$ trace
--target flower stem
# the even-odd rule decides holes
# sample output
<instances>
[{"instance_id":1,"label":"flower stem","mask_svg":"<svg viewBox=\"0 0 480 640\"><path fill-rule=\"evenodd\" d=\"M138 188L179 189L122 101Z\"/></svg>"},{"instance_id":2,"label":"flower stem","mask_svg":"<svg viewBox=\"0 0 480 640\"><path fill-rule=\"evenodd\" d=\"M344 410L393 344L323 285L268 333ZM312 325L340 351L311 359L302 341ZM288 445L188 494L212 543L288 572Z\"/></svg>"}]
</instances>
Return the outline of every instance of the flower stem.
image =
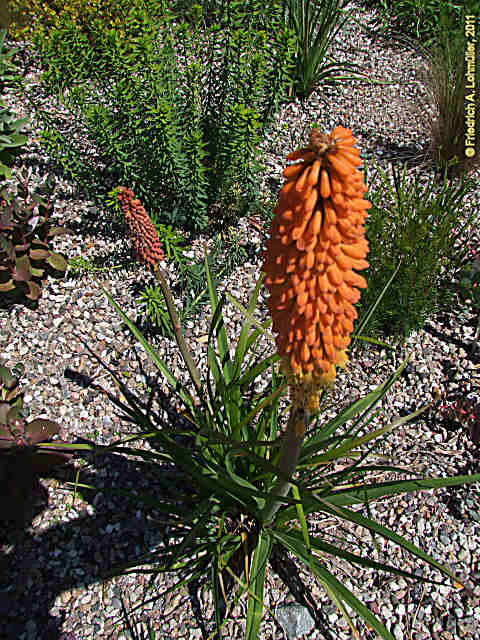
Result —
<instances>
[{"instance_id":1,"label":"flower stem","mask_svg":"<svg viewBox=\"0 0 480 640\"><path fill-rule=\"evenodd\" d=\"M200 375L191 355L189 349L182 332L180 320L176 311L172 296L168 286L164 275L157 264L154 274L161 287L165 300L167 308L173 327L175 337L179 348L183 357L184 361L197 392L200 392L201 386Z\"/></svg>"},{"instance_id":2,"label":"flower stem","mask_svg":"<svg viewBox=\"0 0 480 640\"><path fill-rule=\"evenodd\" d=\"M270 524L282 504L281 498L286 497L290 489L290 480L295 472L301 448L305 433L305 428L309 418L308 413L303 407L292 405L291 410L286 429L283 436L283 444L278 465L278 467L282 474L278 476L261 514L261 519L264 524Z\"/></svg>"}]
</instances>

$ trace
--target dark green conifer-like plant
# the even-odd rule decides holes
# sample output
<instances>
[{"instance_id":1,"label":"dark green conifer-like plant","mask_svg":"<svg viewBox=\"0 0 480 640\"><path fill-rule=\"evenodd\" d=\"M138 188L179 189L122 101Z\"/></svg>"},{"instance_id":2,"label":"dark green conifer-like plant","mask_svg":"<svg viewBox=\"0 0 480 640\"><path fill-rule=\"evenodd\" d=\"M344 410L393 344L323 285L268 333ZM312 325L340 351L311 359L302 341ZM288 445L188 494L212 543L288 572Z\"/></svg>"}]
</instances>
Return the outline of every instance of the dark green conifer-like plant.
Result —
<instances>
[{"instance_id":1,"label":"dark green conifer-like plant","mask_svg":"<svg viewBox=\"0 0 480 640\"><path fill-rule=\"evenodd\" d=\"M11 110L5 106L3 101L0 97L0 181L2 178L9 178L11 173L10 168L14 158L26 142L27 138L24 134L24 130L28 122L28 118L17 118ZM0 94L4 93L5 88L9 85L16 70L15 66L12 62L12 58L17 50L9 48L5 45L6 29L0 29Z\"/></svg>"}]
</instances>

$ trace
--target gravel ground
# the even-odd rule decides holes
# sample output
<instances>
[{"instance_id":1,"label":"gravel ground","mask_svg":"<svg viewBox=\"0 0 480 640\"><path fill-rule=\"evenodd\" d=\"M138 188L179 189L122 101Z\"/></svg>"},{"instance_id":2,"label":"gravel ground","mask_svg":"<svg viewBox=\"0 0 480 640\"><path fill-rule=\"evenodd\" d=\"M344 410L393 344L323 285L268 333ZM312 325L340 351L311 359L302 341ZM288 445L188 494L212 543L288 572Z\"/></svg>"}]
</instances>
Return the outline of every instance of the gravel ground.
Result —
<instances>
[{"instance_id":1,"label":"gravel ground","mask_svg":"<svg viewBox=\"0 0 480 640\"><path fill-rule=\"evenodd\" d=\"M121 266L94 274L68 272L63 280L49 279L36 310L18 306L0 312L0 358L8 366L25 363L24 401L33 416L42 415L60 422L64 440L88 439L103 443L132 432L106 394L85 383L90 380L115 395L115 385L96 357L123 376L132 391L144 397L156 372L143 349L137 345L99 288L105 285L130 318L137 318L136 291L149 277L146 271L129 261L129 244L122 230L116 229L60 174L54 218L76 232L57 240L56 247L67 254ZM106 489L117 485L153 489L156 481L139 461L113 458L105 465L87 465L77 460L40 484L48 496L48 507L41 509L41 493L29 527L22 531L1 530L3 580L0 585L1 638L17 639L82 638L129 638L121 618L121 599L132 604L151 594L145 576L130 575L103 581L99 577L114 566L162 543L166 527L149 512L109 495ZM451 583L425 586L347 566L342 561L327 559L330 569L383 620L397 640L472 640L480 638L480 488L426 491L372 504L369 515L407 538L450 567L474 589L474 598ZM425 90L418 78L419 56L390 43L374 39L351 23L338 38L345 56L359 63L367 74L390 85L352 82L314 94L305 105L295 101L282 109L264 145L266 168L262 189L275 194L287 150L294 148L314 120L327 130L339 123L352 128L366 157L378 161L420 156L427 140L421 106ZM479 357L471 348L477 319L469 308L430 319L428 326L397 346L393 358L378 348L358 351L347 371L339 374L328 416L385 380L408 352L412 352L411 362L384 402L384 412L377 424L419 408L439 393L456 393L479 399L480 389ZM433 413L408 423L387 438L377 456L409 469L437 476L479 472L478 456L465 430ZM266 603L281 621L283 607L298 600L308 611L315 626L304 636L313 639L353 637L346 624L310 576L281 559L267 574ZM160 639L202 638L202 627L194 613L198 604L208 630L212 622L212 601L206 591L163 595L155 605L146 605L139 616L151 621ZM338 529L335 522L319 518L311 521L312 529L353 544L363 541L375 559L396 562L400 568L438 579L440 575L380 540L376 549L361 528ZM235 231L248 241L250 258L221 285L245 303L259 274L262 234L254 220L242 220ZM201 370L205 370L207 315L203 312L187 326L187 339ZM35 122L29 144L20 161L40 176L49 168L49 160L37 145ZM80 466L83 480L105 488L100 494L74 497L62 487L62 480L73 480ZM158 352L181 379L187 379L172 340L156 336ZM241 601L226 626L224 638L242 638L246 603ZM260 640L294 637L267 615L262 624ZM226 325L231 337L238 335L241 318L236 308L228 308ZM154 585L153 593L162 594L174 579L168 575ZM353 5L355 18L367 25L373 15ZM197 239L191 255L200 257L208 238ZM286 588L279 576L287 571L291 589ZM9 97L19 116L26 109ZM175 274L170 264L164 265L174 283ZM359 627L364 638L372 637L363 624ZM264 297L260 298L260 314L264 313ZM159 388L166 392L168 387L159 379Z\"/></svg>"}]
</instances>

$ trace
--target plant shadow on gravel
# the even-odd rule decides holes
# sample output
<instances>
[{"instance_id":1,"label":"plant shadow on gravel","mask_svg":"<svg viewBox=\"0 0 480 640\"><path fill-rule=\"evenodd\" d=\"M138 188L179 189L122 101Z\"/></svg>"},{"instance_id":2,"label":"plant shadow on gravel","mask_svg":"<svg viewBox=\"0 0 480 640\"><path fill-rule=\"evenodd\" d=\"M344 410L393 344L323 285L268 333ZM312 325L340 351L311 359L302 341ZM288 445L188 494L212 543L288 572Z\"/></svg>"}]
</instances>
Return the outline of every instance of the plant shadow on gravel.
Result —
<instances>
[{"instance_id":1,"label":"plant shadow on gravel","mask_svg":"<svg viewBox=\"0 0 480 640\"><path fill-rule=\"evenodd\" d=\"M59 486L67 482L93 486L95 490L78 487L75 495L95 508L95 515L77 515L74 492L66 491L66 512L72 510L72 520L57 522L44 531L32 528L31 523L48 506L48 492L40 482L32 505L22 526L0 521L0 548L4 554L0 558L0 609L5 637L16 638L33 631L38 640L59 640L64 637L61 627L69 616L71 607L68 601L57 606L60 615L49 614L60 594L107 580L117 567L136 558L154 557L186 536L184 529L179 529L173 516L141 502L139 496L149 495L154 502L163 497L168 501L174 496L176 501L188 510L189 479L171 464L154 465L116 453L75 453L76 460L83 459L87 466L78 471L70 464L48 474ZM296 601L307 608L327 640L333 640L326 618L302 579L294 562L279 548L271 559L271 567L288 587ZM214 636L215 623L204 619L199 592L207 581L208 561L205 567L205 577L191 582L185 590L183 602L189 600L196 623L204 639ZM181 428L187 419L173 407L168 396L155 386L155 381L150 378L146 380L152 391L146 404L124 387L121 392L130 393L141 406L150 409L155 394L160 408L167 416L165 424ZM123 404L109 392L97 385L85 374L67 369L63 375L84 388L89 388L107 395L119 409ZM160 607L153 607L150 614L136 614L137 620L167 620L177 607L165 617L163 612L170 605L165 600ZM139 573L136 581L143 584L144 602L154 597L161 598L163 589L147 587L147 580ZM108 619L118 623L117 631L124 627L120 607L117 614ZM108 598L122 599L121 591L115 585ZM95 610L91 624L102 618L101 604ZM95 444L79 437L74 444ZM123 414L117 413L126 422L131 421ZM162 418L158 414L158 427L162 427ZM155 442L153 438L150 445L155 449ZM50 558L47 565L43 558Z\"/></svg>"},{"instance_id":2,"label":"plant shadow on gravel","mask_svg":"<svg viewBox=\"0 0 480 640\"><path fill-rule=\"evenodd\" d=\"M178 471L166 464L160 469L142 461L128 459L123 455L108 453L76 455L77 459L86 459L89 468L79 470L79 477L71 466L49 473L50 477L62 482L75 482L95 486L95 491L82 488L78 492L83 500L95 507L96 516L85 515L68 522L60 522L41 532L31 529L26 522L23 528L17 528L11 523L0 523L0 541L8 547L13 545L13 551L1 557L0 610L8 638L19 637L35 623L36 637L45 640L54 640L61 637L61 626L69 611L69 606L60 607L61 617L55 617L49 614L58 595L67 590L77 589L105 580L116 566L141 555L158 546L172 544L175 540L175 524L167 514L159 512L145 504L140 506L138 498L106 493L119 488L148 492L155 499L166 493L182 495L189 486ZM29 522L46 507L47 491L40 484L35 504L28 515ZM87 376L68 370L66 375L86 388L96 387ZM170 418L182 419L173 409L169 408ZM42 558L54 556L55 560L46 566ZM80 437L75 444L94 444ZM75 518L75 502L69 506ZM120 610L113 620L120 620ZM121 478L121 487L117 486L119 481L114 478ZM65 496L73 495L68 491Z\"/></svg>"}]
</instances>

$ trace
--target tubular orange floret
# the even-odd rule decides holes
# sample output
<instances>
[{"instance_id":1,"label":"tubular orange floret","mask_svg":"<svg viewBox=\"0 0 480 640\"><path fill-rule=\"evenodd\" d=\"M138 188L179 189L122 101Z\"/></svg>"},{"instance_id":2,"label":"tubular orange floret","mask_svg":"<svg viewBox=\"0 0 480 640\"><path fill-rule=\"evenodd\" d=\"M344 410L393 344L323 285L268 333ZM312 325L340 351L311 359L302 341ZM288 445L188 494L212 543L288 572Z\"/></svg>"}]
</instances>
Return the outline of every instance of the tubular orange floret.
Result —
<instances>
[{"instance_id":1,"label":"tubular orange floret","mask_svg":"<svg viewBox=\"0 0 480 640\"><path fill-rule=\"evenodd\" d=\"M160 241L154 226L146 211L139 200L135 198L132 191L120 185L117 189L118 201L131 237L134 247L137 259L141 262L153 268L162 260L164 256Z\"/></svg>"},{"instance_id":2,"label":"tubular orange floret","mask_svg":"<svg viewBox=\"0 0 480 640\"><path fill-rule=\"evenodd\" d=\"M281 190L269 241L264 252L265 283L269 292L268 307L271 313L278 351L283 358L283 364L290 381L292 398L295 403L304 403L311 411L316 410L321 389L333 383L337 366L344 366L348 360L346 353L357 312L353 306L360 296L358 289L367 286L364 278L355 272L369 266L365 258L368 251L363 225L370 203L364 200L365 186L362 173L356 168L362 163L351 129L338 126L328 136L317 129L311 131L308 146L289 154L288 159L298 161L284 170L285 183Z\"/></svg>"}]
</instances>

